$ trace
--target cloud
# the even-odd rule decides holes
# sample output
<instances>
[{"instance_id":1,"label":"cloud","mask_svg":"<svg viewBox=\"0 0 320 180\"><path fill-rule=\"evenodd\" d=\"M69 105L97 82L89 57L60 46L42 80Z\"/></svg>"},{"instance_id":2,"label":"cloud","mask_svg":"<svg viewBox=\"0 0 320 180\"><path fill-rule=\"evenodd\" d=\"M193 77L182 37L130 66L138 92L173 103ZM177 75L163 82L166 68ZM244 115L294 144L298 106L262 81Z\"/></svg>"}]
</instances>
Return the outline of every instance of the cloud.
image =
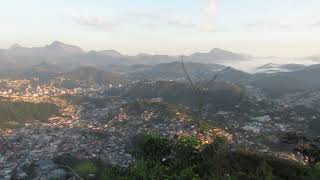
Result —
<instances>
[{"instance_id":1,"label":"cloud","mask_svg":"<svg viewBox=\"0 0 320 180\"><path fill-rule=\"evenodd\" d=\"M127 13L126 14L125 16L133 18L146 19L160 19L160 13L151 12L143 11L131 11Z\"/></svg>"},{"instance_id":2,"label":"cloud","mask_svg":"<svg viewBox=\"0 0 320 180\"><path fill-rule=\"evenodd\" d=\"M291 31L289 32L296 31L308 31L313 30L320 26L320 16L316 15L315 16L313 12L311 15L309 14L296 15L296 16L291 15L277 16L267 17L256 19L256 20L246 24L241 25L241 28L245 30L262 31Z\"/></svg>"},{"instance_id":3,"label":"cloud","mask_svg":"<svg viewBox=\"0 0 320 180\"><path fill-rule=\"evenodd\" d=\"M181 16L173 16L175 17L171 17L166 20L168 25L171 25L176 27L185 28L194 28L195 26L195 25L190 18Z\"/></svg>"},{"instance_id":4,"label":"cloud","mask_svg":"<svg viewBox=\"0 0 320 180\"><path fill-rule=\"evenodd\" d=\"M86 16L72 15L71 18L74 22L80 25L85 26L91 27L102 30L109 31L113 29L115 27L121 25L121 24L115 21L110 18L102 16Z\"/></svg>"},{"instance_id":5,"label":"cloud","mask_svg":"<svg viewBox=\"0 0 320 180\"><path fill-rule=\"evenodd\" d=\"M245 27L247 29L256 31L267 30L267 31L274 30L286 30L294 27L295 25L293 24L280 22L276 21L268 20L261 20L253 23L246 24Z\"/></svg>"},{"instance_id":6,"label":"cloud","mask_svg":"<svg viewBox=\"0 0 320 180\"><path fill-rule=\"evenodd\" d=\"M215 29L214 19L215 19L217 11L217 0L206 0L205 7L203 9L202 15L201 30L204 31L214 31Z\"/></svg>"},{"instance_id":7,"label":"cloud","mask_svg":"<svg viewBox=\"0 0 320 180\"><path fill-rule=\"evenodd\" d=\"M130 25L140 26L146 28L151 27L152 24L152 29L155 29L157 27L170 26L183 29L196 27L195 26L190 18L185 16L171 15L169 13L163 16L163 13L151 12L135 11L131 11L114 17L96 16L69 15L72 21L82 26L91 27L104 31L108 31L112 30L121 26Z\"/></svg>"},{"instance_id":8,"label":"cloud","mask_svg":"<svg viewBox=\"0 0 320 180\"><path fill-rule=\"evenodd\" d=\"M320 27L320 21L311 21L309 17L302 17L298 18L294 18L294 19L289 18L279 19L259 20L255 22L244 25L243 27L245 30L260 31L297 31L310 30L315 29Z\"/></svg>"},{"instance_id":9,"label":"cloud","mask_svg":"<svg viewBox=\"0 0 320 180\"><path fill-rule=\"evenodd\" d=\"M317 22L316 22L310 25L313 27L320 27L320 21L319 21Z\"/></svg>"},{"instance_id":10,"label":"cloud","mask_svg":"<svg viewBox=\"0 0 320 180\"><path fill-rule=\"evenodd\" d=\"M128 15L129 17L137 19L137 20L141 20L148 21L147 24L156 24L173 26L179 28L191 28L195 27L195 25L189 17L185 16L183 16L173 15L169 13L166 15L162 14L164 13L150 12L129 12Z\"/></svg>"}]
</instances>

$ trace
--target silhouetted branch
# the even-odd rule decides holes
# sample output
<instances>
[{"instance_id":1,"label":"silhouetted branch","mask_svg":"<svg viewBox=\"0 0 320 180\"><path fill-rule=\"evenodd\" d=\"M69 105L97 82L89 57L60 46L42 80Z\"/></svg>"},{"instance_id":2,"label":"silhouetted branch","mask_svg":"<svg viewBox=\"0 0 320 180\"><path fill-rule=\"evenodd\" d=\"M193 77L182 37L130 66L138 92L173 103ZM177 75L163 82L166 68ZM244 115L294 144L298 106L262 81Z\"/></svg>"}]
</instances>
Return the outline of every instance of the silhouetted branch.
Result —
<instances>
[{"instance_id":1,"label":"silhouetted branch","mask_svg":"<svg viewBox=\"0 0 320 180\"><path fill-rule=\"evenodd\" d=\"M183 56L181 56L181 60L182 68L184 72L185 77L189 83L189 84L191 87L194 93L197 94L197 89L190 76L186 69L183 59Z\"/></svg>"},{"instance_id":2,"label":"silhouetted branch","mask_svg":"<svg viewBox=\"0 0 320 180\"><path fill-rule=\"evenodd\" d=\"M221 73L229 69L231 67L227 67L214 75L207 83L205 79L206 78L201 78L201 73L198 77L196 74L196 77L200 80L198 83L193 81L186 68L185 64L183 60L183 56L181 56L181 62L183 71L186 79L192 89L193 94L194 92L194 96L196 99L196 112L194 118L194 120L196 120L198 128L197 133L199 133L200 123L200 122L202 118L202 114L205 98L210 88L214 86L217 81L218 77L222 74Z\"/></svg>"},{"instance_id":3,"label":"silhouetted branch","mask_svg":"<svg viewBox=\"0 0 320 180\"><path fill-rule=\"evenodd\" d=\"M217 78L221 75L221 73L229 69L230 69L230 67L226 67L226 68L215 74L211 80L207 83L206 88L210 88L213 87L213 86L216 82Z\"/></svg>"}]
</instances>

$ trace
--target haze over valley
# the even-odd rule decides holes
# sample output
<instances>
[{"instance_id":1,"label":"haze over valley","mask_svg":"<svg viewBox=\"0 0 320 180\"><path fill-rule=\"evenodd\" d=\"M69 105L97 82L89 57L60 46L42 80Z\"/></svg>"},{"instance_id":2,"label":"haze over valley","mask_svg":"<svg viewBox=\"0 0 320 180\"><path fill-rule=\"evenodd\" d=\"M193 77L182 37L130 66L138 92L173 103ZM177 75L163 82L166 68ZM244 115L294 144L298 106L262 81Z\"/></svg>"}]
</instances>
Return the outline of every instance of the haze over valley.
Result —
<instances>
[{"instance_id":1,"label":"haze over valley","mask_svg":"<svg viewBox=\"0 0 320 180\"><path fill-rule=\"evenodd\" d=\"M259 57L242 53L234 52L218 48L214 48L208 52L198 52L188 55L177 55L173 56L167 55L154 55L146 53L141 53L137 55L133 56L122 54L115 50L107 50L97 51L93 50L86 52L81 47L74 45L69 45L59 41L55 41L50 44L42 47L26 47L16 44L12 45L9 49L4 49L0 50L0 62L2 65L2 71L12 69L25 68L42 63L46 63L53 64L60 67L67 67L70 69L82 66L92 66L107 69L111 66L121 66L144 65L154 65L162 63L167 63L177 61L181 61L181 56L185 57L183 61L190 62L226 65L249 73L266 72L288 71L297 70L294 65L306 66L316 64L320 62L320 56L313 55L313 56L290 58L269 56L271 57Z\"/></svg>"},{"instance_id":2,"label":"haze over valley","mask_svg":"<svg viewBox=\"0 0 320 180\"><path fill-rule=\"evenodd\" d=\"M41 0L2 0L0 14L1 27L0 56L0 180L178 180L320 180L320 19L319 12L320 4L319 0L257 1L206 0L190 1L173 0L153 1L142 0L130 1Z\"/></svg>"}]
</instances>

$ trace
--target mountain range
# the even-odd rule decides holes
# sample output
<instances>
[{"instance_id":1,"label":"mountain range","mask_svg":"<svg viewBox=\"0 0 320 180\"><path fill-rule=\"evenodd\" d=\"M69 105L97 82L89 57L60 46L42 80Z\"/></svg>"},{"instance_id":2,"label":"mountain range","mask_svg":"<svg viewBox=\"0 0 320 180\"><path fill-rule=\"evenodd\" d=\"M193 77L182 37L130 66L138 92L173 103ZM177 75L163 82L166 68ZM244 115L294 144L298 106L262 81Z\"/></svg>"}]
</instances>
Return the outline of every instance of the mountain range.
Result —
<instances>
[{"instance_id":1,"label":"mountain range","mask_svg":"<svg viewBox=\"0 0 320 180\"><path fill-rule=\"evenodd\" d=\"M141 54L134 56L123 55L115 50L93 51L86 52L79 47L65 44L61 42L55 41L49 45L42 47L36 47L30 48L21 46L16 44L9 48L0 50L0 76L14 78L30 78L37 77L44 82L62 76L72 81L81 81L94 82L99 84L118 83L124 83L131 80L184 80L185 76L179 56ZM245 85L252 85L259 88L271 96L280 96L284 94L320 88L320 81L318 77L320 74L320 64L308 66L300 64L277 64L271 63L258 67L258 73L251 74L232 68L228 68L220 63L227 61L232 62L237 62L252 58L251 56L227 51L216 48L207 53L195 53L184 58L184 65L191 78L195 80L209 80L217 74L219 74L219 80Z\"/></svg>"},{"instance_id":2,"label":"mountain range","mask_svg":"<svg viewBox=\"0 0 320 180\"><path fill-rule=\"evenodd\" d=\"M266 64L256 68L258 72L263 73L271 73L284 72L297 71L302 70L308 66L301 64L281 64L269 63L267 64Z\"/></svg>"},{"instance_id":3,"label":"mountain range","mask_svg":"<svg viewBox=\"0 0 320 180\"><path fill-rule=\"evenodd\" d=\"M4 49L0 50L0 65L7 68L14 67L28 66L40 63L45 61L54 64L58 64L73 68L77 66L89 66L87 65L103 68L112 65L146 64L150 65L155 64L171 62L176 61L180 61L180 57L176 56L162 55L140 54L133 56L124 55L114 50L92 51L87 52L77 46L65 44L58 41L52 43L43 47L24 47L18 44L13 45L8 49ZM249 59L252 58L248 55L240 54L216 48L207 53L195 53L189 56L185 56L185 61L189 61L205 63L216 63L224 61L236 61Z\"/></svg>"}]
</instances>

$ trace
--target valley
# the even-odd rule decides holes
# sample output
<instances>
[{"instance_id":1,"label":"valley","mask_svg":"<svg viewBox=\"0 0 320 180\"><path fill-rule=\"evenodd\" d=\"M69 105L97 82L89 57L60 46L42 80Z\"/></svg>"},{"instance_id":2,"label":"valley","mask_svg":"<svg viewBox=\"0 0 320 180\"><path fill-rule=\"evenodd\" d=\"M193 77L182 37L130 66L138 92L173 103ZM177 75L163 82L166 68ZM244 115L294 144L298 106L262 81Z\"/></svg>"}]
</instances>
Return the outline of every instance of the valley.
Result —
<instances>
[{"instance_id":1,"label":"valley","mask_svg":"<svg viewBox=\"0 0 320 180\"><path fill-rule=\"evenodd\" d=\"M169 139L178 139L185 136L195 136L200 139L203 145L212 143L217 138L222 138L226 140L231 150L244 149L249 152L253 152L286 160L303 165L316 164L319 160L319 140L320 132L318 127L320 114L318 99L320 82L314 79L318 71L317 66L307 66L300 70L285 72L251 74L218 64L186 63L187 71L197 87L201 87L214 77L214 86L201 90L205 95L201 102L200 115L198 102L199 97L195 95L190 84L186 81L181 62L175 62L144 66L123 66L119 65L114 69L103 69L90 66L83 66L70 70L61 66L42 63L28 67L28 75L22 74L18 76L8 75L0 80L1 112L5 113L0 122L5 122L0 129L0 143L1 147L0 158L0 178L16 177L21 179L30 177L30 173L24 169L38 163L52 164L52 169L41 171L40 175L46 177L69 177L71 172L57 164L56 159L68 155L84 160L97 159L102 162L117 167L129 168L138 161L130 151L132 141L138 136L144 134L158 134ZM300 82L307 82L307 86L301 86ZM16 114L11 114L12 108ZM15 127L10 124L20 124ZM60 172L55 175L51 172Z\"/></svg>"}]
</instances>

